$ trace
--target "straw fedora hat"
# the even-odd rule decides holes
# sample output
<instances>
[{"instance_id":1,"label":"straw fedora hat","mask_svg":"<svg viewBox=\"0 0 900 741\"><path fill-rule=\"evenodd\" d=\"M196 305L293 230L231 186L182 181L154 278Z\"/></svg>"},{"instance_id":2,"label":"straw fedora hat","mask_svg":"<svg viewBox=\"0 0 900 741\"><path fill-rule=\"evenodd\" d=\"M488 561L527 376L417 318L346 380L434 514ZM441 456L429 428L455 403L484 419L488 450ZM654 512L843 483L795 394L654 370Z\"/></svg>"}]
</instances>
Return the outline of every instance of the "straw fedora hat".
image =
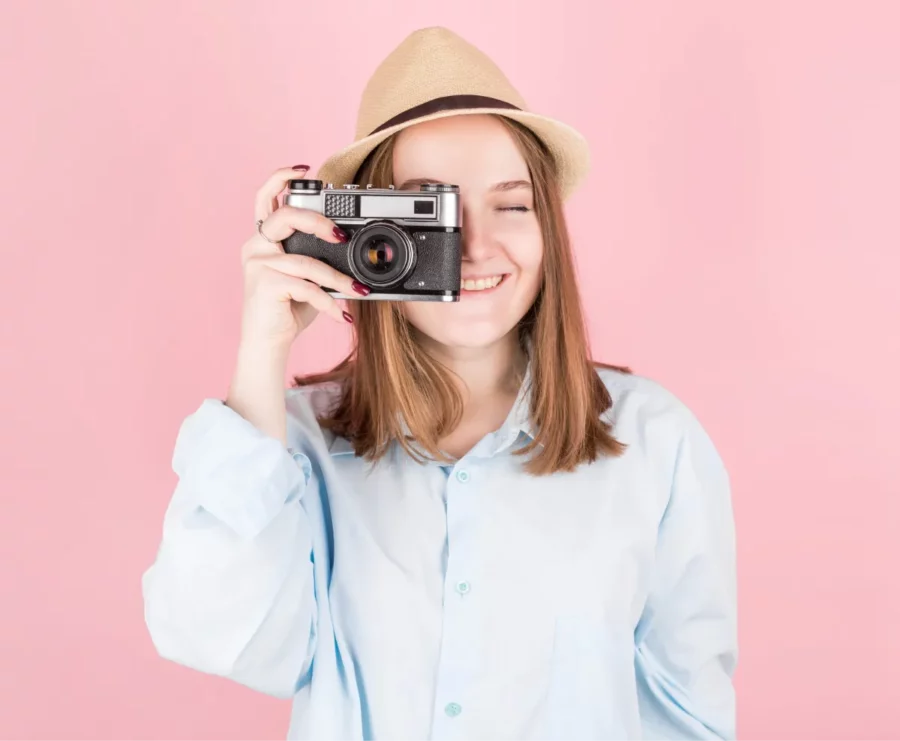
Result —
<instances>
[{"instance_id":1,"label":"straw fedora hat","mask_svg":"<svg viewBox=\"0 0 900 741\"><path fill-rule=\"evenodd\" d=\"M515 120L532 130L548 147L556 160L563 197L568 197L582 181L589 169L589 149L583 136L571 127L558 121L529 111L523 98L493 61L477 48L448 29L441 27L430 27L415 31L404 39L379 65L365 87L358 112L355 141L326 160L318 171L317 179L340 186L353 181L360 166L377 145L392 134L417 123L455 115L493 113Z\"/></svg>"}]
</instances>

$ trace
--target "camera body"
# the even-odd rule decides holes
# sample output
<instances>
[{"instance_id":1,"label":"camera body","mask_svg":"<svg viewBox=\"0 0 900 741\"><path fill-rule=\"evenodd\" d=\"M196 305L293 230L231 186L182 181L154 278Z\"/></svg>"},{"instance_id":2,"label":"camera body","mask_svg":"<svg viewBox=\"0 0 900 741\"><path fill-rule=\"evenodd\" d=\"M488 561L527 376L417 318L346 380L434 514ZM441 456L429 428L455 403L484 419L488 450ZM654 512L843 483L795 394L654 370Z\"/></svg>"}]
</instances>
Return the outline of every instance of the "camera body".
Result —
<instances>
[{"instance_id":1,"label":"camera body","mask_svg":"<svg viewBox=\"0 0 900 741\"><path fill-rule=\"evenodd\" d=\"M428 183L411 190L381 189L351 185L336 188L319 180L297 179L290 181L284 204L321 213L340 227L350 238L345 244L324 241L313 235L296 231L281 243L287 253L308 255L326 263L343 274L351 276L371 289L368 300L459 301L461 273L461 208L459 188L455 185ZM359 295L348 295L322 287L336 298L361 299Z\"/></svg>"}]
</instances>

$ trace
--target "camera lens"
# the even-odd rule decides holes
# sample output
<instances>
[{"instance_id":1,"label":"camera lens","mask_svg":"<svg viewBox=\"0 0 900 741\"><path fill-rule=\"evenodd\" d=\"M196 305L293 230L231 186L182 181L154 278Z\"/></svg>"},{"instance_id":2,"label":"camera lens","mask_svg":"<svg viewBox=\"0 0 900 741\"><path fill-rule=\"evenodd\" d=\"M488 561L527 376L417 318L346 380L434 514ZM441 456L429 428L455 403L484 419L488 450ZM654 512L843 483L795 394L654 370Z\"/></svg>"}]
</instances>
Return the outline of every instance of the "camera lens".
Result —
<instances>
[{"instance_id":1,"label":"camera lens","mask_svg":"<svg viewBox=\"0 0 900 741\"><path fill-rule=\"evenodd\" d=\"M384 274L390 271L394 261L394 251L392 243L388 241L382 241L378 238L370 239L366 247L365 255L368 261L367 267L377 273Z\"/></svg>"},{"instance_id":2,"label":"camera lens","mask_svg":"<svg viewBox=\"0 0 900 741\"><path fill-rule=\"evenodd\" d=\"M400 282L409 274L415 263L412 243L407 233L396 225L382 222L365 226L353 236L350 246L351 268L360 281L374 287L385 287Z\"/></svg>"}]
</instances>

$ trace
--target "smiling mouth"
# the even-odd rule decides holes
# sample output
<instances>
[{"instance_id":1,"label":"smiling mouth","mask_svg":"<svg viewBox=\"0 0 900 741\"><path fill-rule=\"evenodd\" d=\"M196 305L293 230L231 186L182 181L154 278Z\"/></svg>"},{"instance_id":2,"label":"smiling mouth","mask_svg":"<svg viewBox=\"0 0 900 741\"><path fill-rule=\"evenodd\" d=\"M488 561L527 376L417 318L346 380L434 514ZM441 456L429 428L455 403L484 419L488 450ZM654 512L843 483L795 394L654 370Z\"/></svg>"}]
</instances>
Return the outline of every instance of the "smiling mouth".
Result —
<instances>
[{"instance_id":1,"label":"smiling mouth","mask_svg":"<svg viewBox=\"0 0 900 741\"><path fill-rule=\"evenodd\" d=\"M495 288L504 281L508 274L499 274L475 280L461 280L460 289L462 291L474 293L488 291Z\"/></svg>"}]
</instances>

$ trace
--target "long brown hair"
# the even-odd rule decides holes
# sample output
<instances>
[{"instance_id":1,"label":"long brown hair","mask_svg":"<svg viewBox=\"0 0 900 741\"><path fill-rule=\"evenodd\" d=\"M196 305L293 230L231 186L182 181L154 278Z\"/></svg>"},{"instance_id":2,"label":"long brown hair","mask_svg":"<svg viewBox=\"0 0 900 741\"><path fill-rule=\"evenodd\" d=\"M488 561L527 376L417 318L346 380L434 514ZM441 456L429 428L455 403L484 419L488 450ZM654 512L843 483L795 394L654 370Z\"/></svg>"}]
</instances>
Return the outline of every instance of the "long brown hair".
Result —
<instances>
[{"instance_id":1,"label":"long brown hair","mask_svg":"<svg viewBox=\"0 0 900 741\"><path fill-rule=\"evenodd\" d=\"M539 138L527 128L503 116L496 116L508 129L528 165L534 189L534 201L544 245L542 285L535 302L517 326L521 347L530 347L531 377L530 416L535 438L513 454L530 456L523 468L535 476L570 470L603 455L622 455L626 446L612 436L611 426L600 417L612 404L609 392L597 374L598 366L630 373L630 369L591 361L575 271L552 155ZM350 305L357 340L351 353L331 371L294 378L297 387L328 381L341 381L342 391L336 407L320 419L322 426L350 440L357 455L376 462L386 453L392 441L397 441L415 459L424 460L410 442L434 460L453 462L439 450L439 442L456 427L462 415L463 403L451 371L420 347L397 302L353 301ZM354 182L382 188L393 182L394 135L380 144L364 162Z\"/></svg>"}]
</instances>

